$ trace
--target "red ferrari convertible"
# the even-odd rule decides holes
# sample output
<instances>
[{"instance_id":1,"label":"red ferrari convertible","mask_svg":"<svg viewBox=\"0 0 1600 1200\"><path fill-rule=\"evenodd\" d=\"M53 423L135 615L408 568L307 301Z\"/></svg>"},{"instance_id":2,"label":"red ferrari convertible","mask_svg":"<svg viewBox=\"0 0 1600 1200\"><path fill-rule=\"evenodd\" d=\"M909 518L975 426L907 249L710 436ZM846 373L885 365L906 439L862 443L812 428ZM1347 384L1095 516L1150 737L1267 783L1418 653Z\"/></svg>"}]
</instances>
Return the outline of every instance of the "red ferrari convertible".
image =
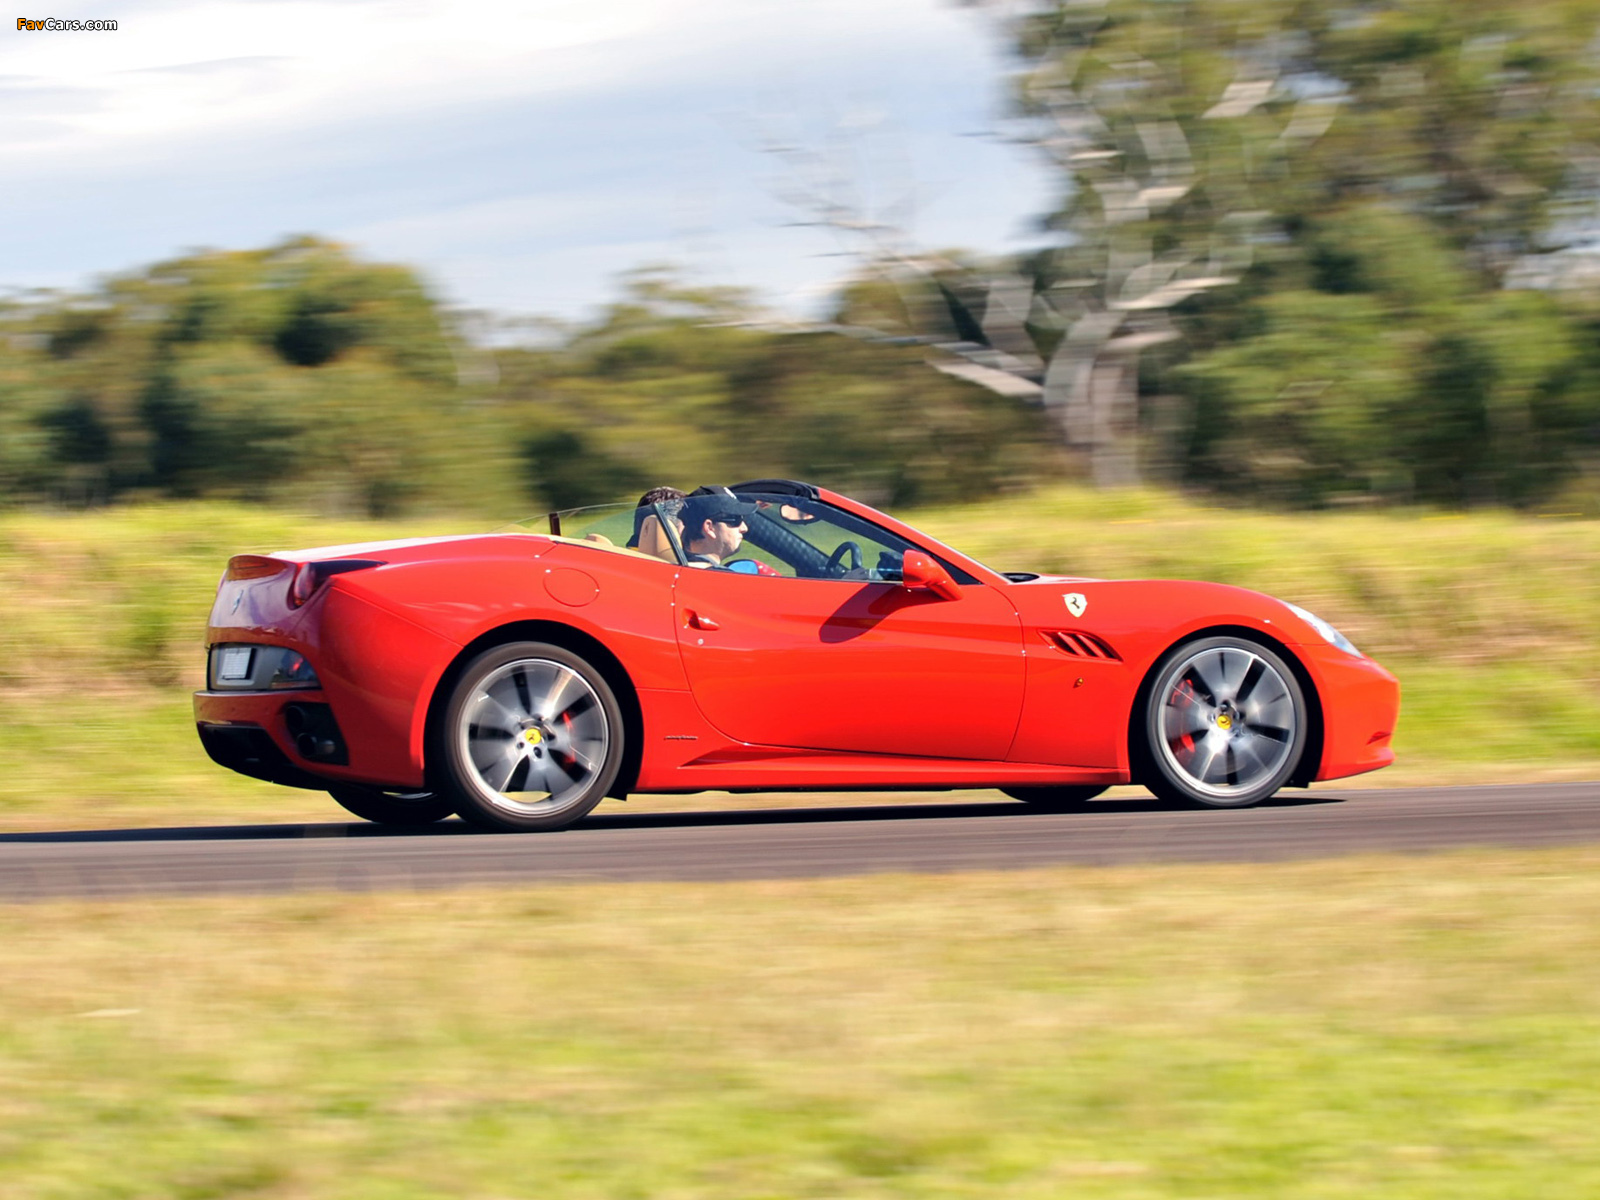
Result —
<instances>
[{"instance_id":1,"label":"red ferrari convertible","mask_svg":"<svg viewBox=\"0 0 1600 1200\"><path fill-rule=\"evenodd\" d=\"M1105 580L995 571L864 504L801 482L760 480L649 505L578 509L493 534L347 545L230 559L208 625L208 687L194 696L199 738L218 764L278 784L326 790L349 811L372 821L419 824L454 814L496 831L554 830L573 823L606 797L704 791L997 788L1039 806L1064 807L1131 780L1170 801L1225 807L1251 805L1289 787L1387 766L1400 697L1397 681L1328 624L1296 606L1240 588L1201 582Z\"/></svg>"}]
</instances>

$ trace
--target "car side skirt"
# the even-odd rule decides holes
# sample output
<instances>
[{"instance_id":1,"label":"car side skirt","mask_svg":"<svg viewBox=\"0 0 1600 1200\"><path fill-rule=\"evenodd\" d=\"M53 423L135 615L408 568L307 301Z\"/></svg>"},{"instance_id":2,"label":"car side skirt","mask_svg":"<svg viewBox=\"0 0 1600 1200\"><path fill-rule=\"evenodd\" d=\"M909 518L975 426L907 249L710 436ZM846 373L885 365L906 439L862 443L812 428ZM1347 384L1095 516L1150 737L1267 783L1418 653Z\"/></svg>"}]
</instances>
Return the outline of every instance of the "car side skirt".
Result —
<instances>
[{"instance_id":1,"label":"car side skirt","mask_svg":"<svg viewBox=\"0 0 1600 1200\"><path fill-rule=\"evenodd\" d=\"M1129 781L1126 771L1105 767L869 754L759 745L731 741L709 724L687 691L640 689L638 693L644 717L645 739L640 775L629 791L638 793L722 790L838 790L897 788L908 790L1026 785L1079 784L1106 785Z\"/></svg>"}]
</instances>

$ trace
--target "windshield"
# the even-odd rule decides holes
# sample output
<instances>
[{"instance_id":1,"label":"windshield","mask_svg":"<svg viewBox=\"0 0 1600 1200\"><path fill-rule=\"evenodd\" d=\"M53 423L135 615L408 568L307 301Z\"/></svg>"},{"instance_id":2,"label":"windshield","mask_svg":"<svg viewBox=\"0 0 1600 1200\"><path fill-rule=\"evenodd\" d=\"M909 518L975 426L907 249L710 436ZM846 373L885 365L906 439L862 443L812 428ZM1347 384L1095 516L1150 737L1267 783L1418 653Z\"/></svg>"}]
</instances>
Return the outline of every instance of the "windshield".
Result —
<instances>
[{"instance_id":1,"label":"windshield","mask_svg":"<svg viewBox=\"0 0 1600 1200\"><path fill-rule=\"evenodd\" d=\"M900 581L904 551L916 548L904 539L821 501L800 496L740 493L738 499L746 507L743 539L735 554L721 564L737 571L742 560L760 564L778 575L796 578Z\"/></svg>"},{"instance_id":2,"label":"windshield","mask_svg":"<svg viewBox=\"0 0 1600 1200\"><path fill-rule=\"evenodd\" d=\"M619 504L570 509L517 523L509 528L646 555L687 566L789 578L900 582L905 551L922 549L871 522L818 499L799 495L743 492L694 497L641 507ZM977 582L968 573L947 562L943 563L960 584Z\"/></svg>"}]
</instances>

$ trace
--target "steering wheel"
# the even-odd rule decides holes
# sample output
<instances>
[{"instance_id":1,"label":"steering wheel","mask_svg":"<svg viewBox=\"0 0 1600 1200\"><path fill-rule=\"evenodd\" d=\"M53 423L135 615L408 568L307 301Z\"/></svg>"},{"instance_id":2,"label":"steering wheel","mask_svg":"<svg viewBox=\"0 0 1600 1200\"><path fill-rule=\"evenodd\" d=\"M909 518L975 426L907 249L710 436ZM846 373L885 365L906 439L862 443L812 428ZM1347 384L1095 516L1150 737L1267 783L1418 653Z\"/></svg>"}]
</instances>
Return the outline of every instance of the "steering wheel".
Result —
<instances>
[{"instance_id":1,"label":"steering wheel","mask_svg":"<svg viewBox=\"0 0 1600 1200\"><path fill-rule=\"evenodd\" d=\"M863 553L859 544L851 539L840 543L828 558L825 569L828 575L842 577L849 571L861 571L863 567ZM850 560L848 567L843 566L847 552Z\"/></svg>"}]
</instances>

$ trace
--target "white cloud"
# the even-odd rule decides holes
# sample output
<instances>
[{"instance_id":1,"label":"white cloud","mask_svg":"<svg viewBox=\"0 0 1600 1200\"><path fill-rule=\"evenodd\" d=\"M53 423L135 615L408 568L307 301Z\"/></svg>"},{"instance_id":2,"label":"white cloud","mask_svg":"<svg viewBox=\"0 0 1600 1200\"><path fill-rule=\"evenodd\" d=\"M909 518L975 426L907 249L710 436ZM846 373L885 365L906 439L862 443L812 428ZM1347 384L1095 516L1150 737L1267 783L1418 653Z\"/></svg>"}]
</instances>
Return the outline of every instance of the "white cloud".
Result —
<instances>
[{"instance_id":1,"label":"white cloud","mask_svg":"<svg viewBox=\"0 0 1600 1200\"><path fill-rule=\"evenodd\" d=\"M31 230L0 282L17 287L134 266L194 245L258 246L290 232L319 232L353 242L366 253L421 265L454 300L526 310L609 293L609 275L652 257L685 259L779 295L795 295L837 276L847 264L815 257L832 247L819 233L780 228L791 216L769 194L774 164L752 152L758 130L820 141L843 127L871 161L855 163L864 189L917 197L913 232L940 243L998 248L1044 203L1043 178L1015 150L962 138L991 115L1003 61L982 17L939 0L704 0L700 2L540 0L452 8L437 0L170 0L101 6L86 15L118 19L116 32L0 33L0 171L7 177L9 217Z\"/></svg>"},{"instance_id":2,"label":"white cloud","mask_svg":"<svg viewBox=\"0 0 1600 1200\"><path fill-rule=\"evenodd\" d=\"M268 0L247 4L201 0L195 3L132 7L114 32L15 32L0 42L0 75L49 82L65 102L57 106L74 132L90 139L154 139L270 121L315 120L330 113L352 118L424 104L455 104L503 97L606 89L655 77L685 58L737 66L753 47L781 42L788 56L802 55L839 38L859 40L897 29L915 34L928 5L904 0L868 5L821 0L779 7L766 0L709 0L694 4L639 0L607 0L587 5L558 0L483 3L467 9L437 0L376 0L352 5L306 0Z\"/></svg>"},{"instance_id":3,"label":"white cloud","mask_svg":"<svg viewBox=\"0 0 1600 1200\"><path fill-rule=\"evenodd\" d=\"M358 5L279 0L248 4L203 2L133 10L112 32L42 32L13 34L0 43L0 73L46 81L72 102L59 106L65 132L57 147L65 151L117 143L124 148L225 129L238 130L278 123L314 123L329 116L362 117L428 102L449 104L573 85L569 54L642 34L650 25L648 0L611 0L591 7L559 1L481 5L469 13L441 3L388 0Z\"/></svg>"}]
</instances>

